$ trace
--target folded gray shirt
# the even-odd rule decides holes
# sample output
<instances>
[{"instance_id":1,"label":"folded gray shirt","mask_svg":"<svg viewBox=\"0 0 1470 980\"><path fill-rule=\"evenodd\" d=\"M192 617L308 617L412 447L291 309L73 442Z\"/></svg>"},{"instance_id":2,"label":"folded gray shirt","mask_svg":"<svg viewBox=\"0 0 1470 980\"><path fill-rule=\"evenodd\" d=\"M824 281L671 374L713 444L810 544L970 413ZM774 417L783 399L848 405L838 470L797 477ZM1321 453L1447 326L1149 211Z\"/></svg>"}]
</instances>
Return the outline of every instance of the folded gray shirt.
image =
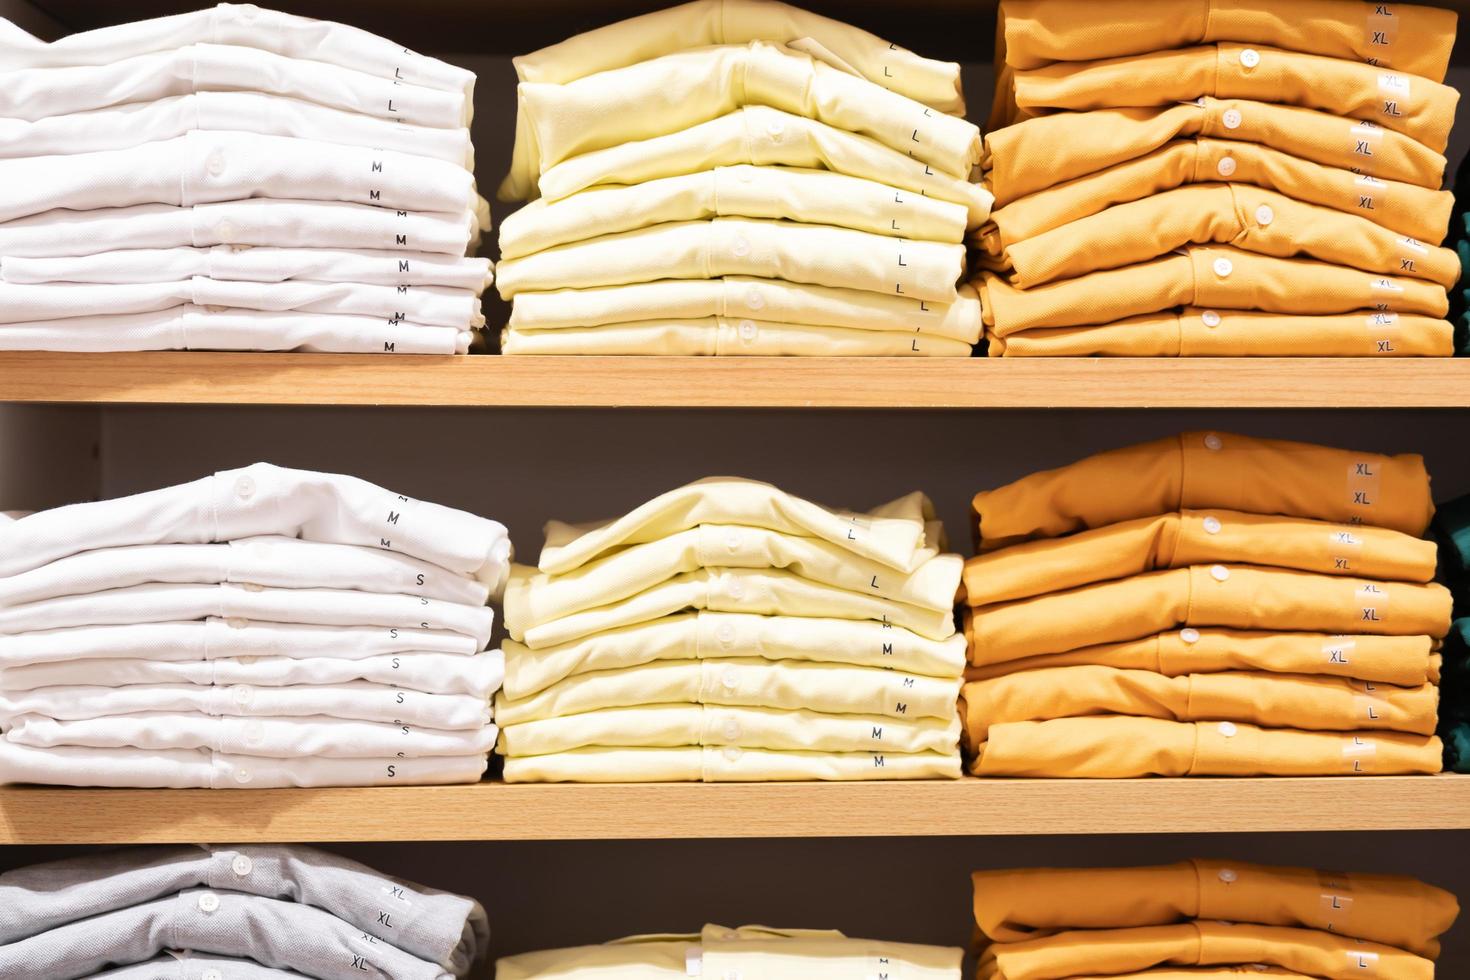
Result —
<instances>
[{"instance_id":1,"label":"folded gray shirt","mask_svg":"<svg viewBox=\"0 0 1470 980\"><path fill-rule=\"evenodd\" d=\"M303 980L304 975L296 972L264 967L250 960L202 955L185 952L172 951L156 959L90 975L93 980Z\"/></svg>"}]
</instances>

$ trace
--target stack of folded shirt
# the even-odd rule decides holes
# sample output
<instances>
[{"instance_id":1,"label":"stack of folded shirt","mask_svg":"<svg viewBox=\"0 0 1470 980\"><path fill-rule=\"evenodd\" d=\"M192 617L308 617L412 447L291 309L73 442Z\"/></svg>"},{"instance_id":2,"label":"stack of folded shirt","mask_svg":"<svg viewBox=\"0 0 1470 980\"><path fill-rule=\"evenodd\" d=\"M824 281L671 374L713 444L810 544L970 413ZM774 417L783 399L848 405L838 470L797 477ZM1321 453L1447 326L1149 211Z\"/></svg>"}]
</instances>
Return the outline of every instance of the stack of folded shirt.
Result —
<instances>
[{"instance_id":1,"label":"stack of folded shirt","mask_svg":"<svg viewBox=\"0 0 1470 980\"><path fill-rule=\"evenodd\" d=\"M966 565L964 584L970 665L964 690L966 742L976 775L1084 777L1428 773L1441 769L1437 722L1438 641L1450 628L1451 594L1434 579L1436 546L1422 537L1433 513L1427 474L1420 456L1387 456L1219 433L1189 433L1096 456L975 497L981 554Z\"/></svg>"},{"instance_id":2,"label":"stack of folded shirt","mask_svg":"<svg viewBox=\"0 0 1470 980\"><path fill-rule=\"evenodd\" d=\"M486 653L494 616L485 603L509 570L510 544L500 523L393 493L356 478L280 468L262 463L175 487L108 501L72 505L0 525L0 782L97 786L250 788L474 782L480 778L496 738L490 702L504 671L499 651Z\"/></svg>"},{"instance_id":3,"label":"stack of folded shirt","mask_svg":"<svg viewBox=\"0 0 1470 980\"><path fill-rule=\"evenodd\" d=\"M1456 920L1460 908L1453 894L1406 876L1332 872L1194 859L1169 866L1090 869L1025 869L978 872L973 875L975 921L986 942L976 976L982 980L1096 980L1100 977L1181 980L1199 977L1391 977L1395 980L1432 980L1440 947L1438 939Z\"/></svg>"},{"instance_id":4,"label":"stack of folded shirt","mask_svg":"<svg viewBox=\"0 0 1470 980\"><path fill-rule=\"evenodd\" d=\"M897 980L959 980L963 956L962 949L849 938L833 930L795 930L750 926L733 929L707 924L700 934L636 936L603 945L535 952L502 958L497 963L496 980L569 980L593 975L608 980L645 980L699 977L757 980L891 977Z\"/></svg>"},{"instance_id":5,"label":"stack of folded shirt","mask_svg":"<svg viewBox=\"0 0 1470 980\"><path fill-rule=\"evenodd\" d=\"M244 5L221 4L216 8L97 30L45 44L0 19L0 183L7 188L0 210L0 348L86 351L209 349L453 354L466 351L482 321L481 294L490 281L489 260L464 257L489 223L488 205L476 193L469 131L475 75L354 28Z\"/></svg>"},{"instance_id":6,"label":"stack of folded shirt","mask_svg":"<svg viewBox=\"0 0 1470 980\"><path fill-rule=\"evenodd\" d=\"M1149 0L1125 6L1081 0L1003 0L1000 16L997 98L986 140L985 178L997 209L977 238L985 321L991 356L1179 355L1387 356L1452 354L1446 290L1460 278L1457 257L1444 247L1453 196L1440 190L1458 93L1443 83L1456 28L1455 12L1400 3L1378 7L1348 0Z\"/></svg>"},{"instance_id":7,"label":"stack of folded shirt","mask_svg":"<svg viewBox=\"0 0 1470 980\"><path fill-rule=\"evenodd\" d=\"M506 781L725 781L951 778L960 775L958 697L965 643L954 627L953 603L963 563L957 555L941 554L944 533L924 495L914 493L866 514L828 510L763 483L716 477L673 490L606 524L548 524L539 569L513 567L505 598L506 684L496 703Z\"/></svg>"},{"instance_id":8,"label":"stack of folded shirt","mask_svg":"<svg viewBox=\"0 0 1470 980\"><path fill-rule=\"evenodd\" d=\"M64 980L90 976L112 980L341 980L363 976L413 980L452 980L468 976L489 945L486 915L479 902L390 877L334 854L300 846L181 847L131 848L32 866L0 874L0 974L16 980Z\"/></svg>"},{"instance_id":9,"label":"stack of folded shirt","mask_svg":"<svg viewBox=\"0 0 1470 980\"><path fill-rule=\"evenodd\" d=\"M1444 744L1444 766L1446 770L1463 773L1470 772L1470 494L1440 506L1434 518L1432 530L1439 544L1442 576L1453 592L1455 618L1444 644L1441 684L1440 735Z\"/></svg>"},{"instance_id":10,"label":"stack of folded shirt","mask_svg":"<svg viewBox=\"0 0 1470 980\"><path fill-rule=\"evenodd\" d=\"M521 81L515 156L500 198L535 201L502 222L497 280L501 294L515 304L502 344L506 354L969 355L982 330L978 297L962 280L966 258L964 235L988 217L990 196L970 179L980 154L979 130L964 119L958 64L927 60L857 28L771 0L698 0L608 26L514 60Z\"/></svg>"}]
</instances>

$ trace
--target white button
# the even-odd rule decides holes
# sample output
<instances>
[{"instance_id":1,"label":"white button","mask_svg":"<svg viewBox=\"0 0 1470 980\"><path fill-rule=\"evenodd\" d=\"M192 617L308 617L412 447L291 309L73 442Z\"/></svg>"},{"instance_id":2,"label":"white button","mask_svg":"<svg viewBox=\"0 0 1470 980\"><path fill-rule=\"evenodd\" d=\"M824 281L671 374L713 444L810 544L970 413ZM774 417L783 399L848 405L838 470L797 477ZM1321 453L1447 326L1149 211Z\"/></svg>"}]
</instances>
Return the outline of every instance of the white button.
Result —
<instances>
[{"instance_id":1,"label":"white button","mask_svg":"<svg viewBox=\"0 0 1470 980\"><path fill-rule=\"evenodd\" d=\"M201 974L201 980L223 980L223 974L218 970L214 968L207 968Z\"/></svg>"},{"instance_id":2,"label":"white button","mask_svg":"<svg viewBox=\"0 0 1470 980\"><path fill-rule=\"evenodd\" d=\"M253 777L252 773L248 769L240 768L235 771L233 775L236 782L243 784L249 783Z\"/></svg>"},{"instance_id":3,"label":"white button","mask_svg":"<svg viewBox=\"0 0 1470 980\"><path fill-rule=\"evenodd\" d=\"M248 500L253 497L256 491L256 485L252 478L245 476L241 476L237 481L235 488L236 495L242 500Z\"/></svg>"},{"instance_id":4,"label":"white button","mask_svg":"<svg viewBox=\"0 0 1470 980\"><path fill-rule=\"evenodd\" d=\"M238 19L247 22L254 19L259 14L259 8L253 4L243 4L236 7Z\"/></svg>"},{"instance_id":5,"label":"white button","mask_svg":"<svg viewBox=\"0 0 1470 980\"><path fill-rule=\"evenodd\" d=\"M728 690L733 690L737 688L738 684L738 676L735 667L727 667L723 673L722 678L722 684Z\"/></svg>"},{"instance_id":6,"label":"white button","mask_svg":"<svg viewBox=\"0 0 1470 980\"><path fill-rule=\"evenodd\" d=\"M740 748L733 746L726 746L723 751L724 756L728 761L733 762L737 761L742 754Z\"/></svg>"},{"instance_id":7,"label":"white button","mask_svg":"<svg viewBox=\"0 0 1470 980\"><path fill-rule=\"evenodd\" d=\"M724 727L724 732L725 738L732 741L738 739L741 735L741 727L738 722L734 720L729 720Z\"/></svg>"},{"instance_id":8,"label":"white button","mask_svg":"<svg viewBox=\"0 0 1470 980\"><path fill-rule=\"evenodd\" d=\"M757 333L757 328L754 322L748 319L740 321L738 328L740 337L745 341L749 342L755 338Z\"/></svg>"},{"instance_id":9,"label":"white button","mask_svg":"<svg viewBox=\"0 0 1470 980\"><path fill-rule=\"evenodd\" d=\"M1217 517L1210 516L1205 518L1203 525L1206 532L1212 535L1219 533L1222 527L1221 523Z\"/></svg>"},{"instance_id":10,"label":"white button","mask_svg":"<svg viewBox=\"0 0 1470 980\"><path fill-rule=\"evenodd\" d=\"M1248 48L1241 52L1240 59L1243 66L1249 69L1253 69L1259 65L1261 59L1258 51Z\"/></svg>"},{"instance_id":11,"label":"white button","mask_svg":"<svg viewBox=\"0 0 1470 980\"><path fill-rule=\"evenodd\" d=\"M1230 109L1224 113L1222 119L1224 126L1228 129L1233 130L1239 128L1242 122L1242 115L1238 110Z\"/></svg>"},{"instance_id":12,"label":"white button","mask_svg":"<svg viewBox=\"0 0 1470 980\"><path fill-rule=\"evenodd\" d=\"M1193 644L1198 642L1200 638L1200 634L1198 630L1191 627L1187 627L1182 630L1180 634L1181 640L1188 644Z\"/></svg>"},{"instance_id":13,"label":"white button","mask_svg":"<svg viewBox=\"0 0 1470 980\"><path fill-rule=\"evenodd\" d=\"M748 167L740 167L737 172L738 179L743 183L749 183L753 181L754 177L752 168Z\"/></svg>"},{"instance_id":14,"label":"white button","mask_svg":"<svg viewBox=\"0 0 1470 980\"><path fill-rule=\"evenodd\" d=\"M211 892L203 892L198 896L197 903L200 910L206 913L212 913L218 910L220 903L219 896Z\"/></svg>"},{"instance_id":15,"label":"white button","mask_svg":"<svg viewBox=\"0 0 1470 980\"><path fill-rule=\"evenodd\" d=\"M727 646L733 642L735 635L735 628L731 625L727 623L720 626L716 632L717 639L723 644Z\"/></svg>"},{"instance_id":16,"label":"white button","mask_svg":"<svg viewBox=\"0 0 1470 980\"><path fill-rule=\"evenodd\" d=\"M234 240L238 233L236 226L231 221L221 221L216 227L216 237L223 243L230 243Z\"/></svg>"},{"instance_id":17,"label":"white button","mask_svg":"<svg viewBox=\"0 0 1470 980\"><path fill-rule=\"evenodd\" d=\"M1228 580L1230 576L1229 569L1222 565L1215 565L1211 567L1210 573L1215 580L1222 583Z\"/></svg>"},{"instance_id":18,"label":"white button","mask_svg":"<svg viewBox=\"0 0 1470 980\"><path fill-rule=\"evenodd\" d=\"M721 980L741 980L741 973L735 969L727 969L722 975Z\"/></svg>"},{"instance_id":19,"label":"white button","mask_svg":"<svg viewBox=\"0 0 1470 980\"><path fill-rule=\"evenodd\" d=\"M745 593L745 589L743 584L739 579L730 578L728 585L728 592L731 597L738 600L743 598Z\"/></svg>"},{"instance_id":20,"label":"white button","mask_svg":"<svg viewBox=\"0 0 1470 980\"><path fill-rule=\"evenodd\" d=\"M742 257L749 255L750 251L750 244L744 236L737 236L732 245L732 251L735 256Z\"/></svg>"},{"instance_id":21,"label":"white button","mask_svg":"<svg viewBox=\"0 0 1470 980\"><path fill-rule=\"evenodd\" d=\"M1216 433L1211 433L1205 436L1204 443L1207 449L1211 451L1218 451L1222 449L1223 443L1220 437Z\"/></svg>"},{"instance_id":22,"label":"white button","mask_svg":"<svg viewBox=\"0 0 1470 980\"><path fill-rule=\"evenodd\" d=\"M1215 260L1213 264L1213 269L1217 276L1224 278L1229 277L1233 272L1233 263L1229 258L1222 257Z\"/></svg>"},{"instance_id":23,"label":"white button","mask_svg":"<svg viewBox=\"0 0 1470 980\"><path fill-rule=\"evenodd\" d=\"M763 296L758 289L752 288L747 291L746 302L749 309L753 311L760 311L766 306L766 302Z\"/></svg>"},{"instance_id":24,"label":"white button","mask_svg":"<svg viewBox=\"0 0 1470 980\"><path fill-rule=\"evenodd\" d=\"M1236 172L1237 164L1233 157L1225 156L1217 163L1217 170L1220 175L1227 178L1231 176Z\"/></svg>"},{"instance_id":25,"label":"white button","mask_svg":"<svg viewBox=\"0 0 1470 980\"><path fill-rule=\"evenodd\" d=\"M1215 311L1206 311L1201 314L1201 319L1205 326L1211 328L1218 327L1222 321L1219 313Z\"/></svg>"},{"instance_id":26,"label":"white button","mask_svg":"<svg viewBox=\"0 0 1470 980\"><path fill-rule=\"evenodd\" d=\"M1223 869L1217 874L1220 880L1228 884L1233 883L1238 880L1238 876L1237 872L1231 869Z\"/></svg>"},{"instance_id":27,"label":"white button","mask_svg":"<svg viewBox=\"0 0 1470 980\"><path fill-rule=\"evenodd\" d=\"M239 617L231 617L226 620L226 623L229 628L238 630L246 628L247 624L247 620Z\"/></svg>"},{"instance_id":28,"label":"white button","mask_svg":"<svg viewBox=\"0 0 1470 980\"><path fill-rule=\"evenodd\" d=\"M213 176L218 176L222 175L226 167L226 161L221 153L216 152L210 156L207 162L207 168L209 173Z\"/></svg>"},{"instance_id":29,"label":"white button","mask_svg":"<svg viewBox=\"0 0 1470 980\"><path fill-rule=\"evenodd\" d=\"M1232 738L1238 733L1238 729L1234 723L1227 721L1221 722L1218 726L1218 730L1221 735L1227 738ZM1222 872L1222 880L1234 880L1232 879L1225 879Z\"/></svg>"},{"instance_id":30,"label":"white button","mask_svg":"<svg viewBox=\"0 0 1470 980\"><path fill-rule=\"evenodd\" d=\"M253 689L250 685L239 684L231 688L233 699L238 705L244 706L249 704L253 698Z\"/></svg>"},{"instance_id":31,"label":"white button","mask_svg":"<svg viewBox=\"0 0 1470 980\"><path fill-rule=\"evenodd\" d=\"M767 127L768 133L772 136L780 136L785 130L784 120L776 116L769 121Z\"/></svg>"},{"instance_id":32,"label":"white button","mask_svg":"<svg viewBox=\"0 0 1470 980\"><path fill-rule=\"evenodd\" d=\"M742 545L743 541L740 531L732 528L727 534L725 538L725 544L728 550L732 552L738 551Z\"/></svg>"},{"instance_id":33,"label":"white button","mask_svg":"<svg viewBox=\"0 0 1470 980\"><path fill-rule=\"evenodd\" d=\"M244 727L244 732L247 743L253 745L257 745L263 740L264 732L263 724L257 720L250 720Z\"/></svg>"},{"instance_id":34,"label":"white button","mask_svg":"<svg viewBox=\"0 0 1470 980\"><path fill-rule=\"evenodd\" d=\"M1257 222L1263 226L1269 226L1274 220L1274 211L1268 206L1263 204L1257 208L1255 215Z\"/></svg>"},{"instance_id":35,"label":"white button","mask_svg":"<svg viewBox=\"0 0 1470 980\"><path fill-rule=\"evenodd\" d=\"M242 877L248 876L253 869L253 863L247 855L240 854L233 859L231 865L233 871L237 876Z\"/></svg>"}]
</instances>

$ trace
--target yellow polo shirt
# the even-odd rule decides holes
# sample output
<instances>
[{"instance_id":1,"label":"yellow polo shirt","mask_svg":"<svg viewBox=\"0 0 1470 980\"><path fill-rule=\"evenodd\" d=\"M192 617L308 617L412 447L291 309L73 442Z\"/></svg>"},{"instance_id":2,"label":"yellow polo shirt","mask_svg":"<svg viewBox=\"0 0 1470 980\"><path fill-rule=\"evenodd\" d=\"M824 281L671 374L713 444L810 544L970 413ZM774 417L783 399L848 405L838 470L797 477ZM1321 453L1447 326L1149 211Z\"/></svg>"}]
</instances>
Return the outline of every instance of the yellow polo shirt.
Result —
<instances>
[{"instance_id":1,"label":"yellow polo shirt","mask_svg":"<svg viewBox=\"0 0 1470 980\"><path fill-rule=\"evenodd\" d=\"M502 355L765 356L932 357L970 357L973 353L972 342L928 335L921 328L910 332L843 328L774 322L747 318L710 317L700 320L657 320L603 325L584 329L523 330L506 327L501 336Z\"/></svg>"},{"instance_id":2,"label":"yellow polo shirt","mask_svg":"<svg viewBox=\"0 0 1470 980\"><path fill-rule=\"evenodd\" d=\"M667 748L592 748L542 755L506 758L503 777L507 783L534 782L701 782L852 781L934 779L956 779L962 775L960 753L896 753L890 752L832 753L749 750L729 745ZM634 975L640 980L647 974Z\"/></svg>"}]
</instances>

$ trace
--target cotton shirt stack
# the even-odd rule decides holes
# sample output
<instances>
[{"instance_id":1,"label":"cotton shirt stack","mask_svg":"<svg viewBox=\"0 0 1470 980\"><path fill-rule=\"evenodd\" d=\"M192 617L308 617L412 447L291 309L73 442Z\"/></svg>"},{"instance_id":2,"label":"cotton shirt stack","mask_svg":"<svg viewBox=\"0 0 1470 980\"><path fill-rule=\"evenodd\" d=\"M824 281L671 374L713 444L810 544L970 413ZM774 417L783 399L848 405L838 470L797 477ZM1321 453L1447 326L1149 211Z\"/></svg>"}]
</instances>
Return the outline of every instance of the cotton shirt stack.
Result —
<instances>
[{"instance_id":1,"label":"cotton shirt stack","mask_svg":"<svg viewBox=\"0 0 1470 980\"><path fill-rule=\"evenodd\" d=\"M0 974L13 980L69 980L81 977L135 980L351 980L365 976L410 980L453 980L469 976L489 944L485 911L476 901L387 876L334 854L300 846L184 846L128 849L32 866L0 874Z\"/></svg>"},{"instance_id":2,"label":"cotton shirt stack","mask_svg":"<svg viewBox=\"0 0 1470 980\"><path fill-rule=\"evenodd\" d=\"M96 786L253 788L472 782L480 779L496 737L490 702L504 672L499 651L486 652L494 616L485 603L507 574L511 549L504 527L495 521L391 492L356 478L281 468L262 463L167 489L37 513L0 527L0 782Z\"/></svg>"},{"instance_id":3,"label":"cotton shirt stack","mask_svg":"<svg viewBox=\"0 0 1470 980\"><path fill-rule=\"evenodd\" d=\"M982 554L967 563L964 579L970 666L963 695L967 749L976 775L1071 777L1405 774L1439 772L1441 745L1436 737L1439 661L1436 644L1450 628L1451 592L1435 582L1436 545L1422 538L1433 512L1425 466L1418 455L1389 456L1213 432L1196 432L1105 453L977 495L974 501Z\"/></svg>"},{"instance_id":4,"label":"cotton shirt stack","mask_svg":"<svg viewBox=\"0 0 1470 980\"><path fill-rule=\"evenodd\" d=\"M1127 4L1077 0L1004 0L1000 9L997 97L986 138L985 180L996 201L992 219L973 239L991 356L1449 356L1454 348L1445 292L1460 278L1456 255L1444 247L1453 196L1440 190L1458 93L1443 83L1457 23L1452 11L1406 4L1374 5L1348 0L1148 0Z\"/></svg>"},{"instance_id":5,"label":"cotton shirt stack","mask_svg":"<svg viewBox=\"0 0 1470 980\"><path fill-rule=\"evenodd\" d=\"M965 120L957 64L926 59L854 27L772 0L698 0L610 25L514 60L520 80L518 129L512 170L499 190L502 200L532 200L500 227L499 290L515 306L502 342L506 354L834 355L969 356L982 330L978 294L960 283L966 264L965 234L988 218L990 195L971 179L981 148L978 128Z\"/></svg>"},{"instance_id":6,"label":"cotton shirt stack","mask_svg":"<svg viewBox=\"0 0 1470 980\"><path fill-rule=\"evenodd\" d=\"M627 938L603 945L535 952L502 958L497 963L496 980L570 980L594 975L601 980L686 980L691 977L750 980L867 980L882 976L905 980L959 980L963 955L962 949L849 938L833 930L795 930L750 926L733 929L707 924L700 933L687 935L662 934Z\"/></svg>"},{"instance_id":7,"label":"cotton shirt stack","mask_svg":"<svg viewBox=\"0 0 1470 980\"><path fill-rule=\"evenodd\" d=\"M1409 877L1274 867L1212 860L1192 860L1173 865L1135 868L1031 869L976 872L973 877L975 918L985 945L976 975L979 980L1098 980L1102 977L1165 980L1262 977L1323 978L1334 980L1371 976L1408 980L1433 980L1440 937L1456 920L1460 907L1452 894Z\"/></svg>"},{"instance_id":8,"label":"cotton shirt stack","mask_svg":"<svg viewBox=\"0 0 1470 980\"><path fill-rule=\"evenodd\" d=\"M549 524L538 569L514 567L505 594L506 686L495 702L506 781L731 781L953 778L960 774L957 702L965 640L955 631L953 605L963 561L943 553L943 532L926 498L916 492L868 513L829 510L760 482L714 477L671 491L606 524Z\"/></svg>"},{"instance_id":9,"label":"cotton shirt stack","mask_svg":"<svg viewBox=\"0 0 1470 980\"><path fill-rule=\"evenodd\" d=\"M490 281L489 261L466 256L489 225L489 207L476 192L469 136L475 75L358 29L241 4L220 4L215 8L90 31L46 44L0 19L0 183L7 188L0 210L0 349L90 351L201 349L453 354L465 352L482 322L481 294Z\"/></svg>"}]
</instances>

